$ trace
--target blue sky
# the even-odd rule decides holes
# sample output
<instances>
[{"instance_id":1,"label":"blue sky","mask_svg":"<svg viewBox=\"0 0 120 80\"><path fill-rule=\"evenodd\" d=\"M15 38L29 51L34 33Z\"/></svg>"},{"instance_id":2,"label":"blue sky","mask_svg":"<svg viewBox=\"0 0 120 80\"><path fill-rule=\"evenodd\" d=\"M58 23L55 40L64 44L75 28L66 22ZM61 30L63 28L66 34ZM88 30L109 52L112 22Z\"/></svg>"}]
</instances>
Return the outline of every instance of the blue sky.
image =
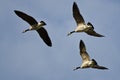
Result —
<instances>
[{"instance_id":1,"label":"blue sky","mask_svg":"<svg viewBox=\"0 0 120 80\"><path fill-rule=\"evenodd\" d=\"M120 56L119 50L120 40L119 32L120 28L119 26L120 24L120 1L118 0L89 0L91 1L85 0L49 0L51 1L45 0L23 0L25 1L17 0L2 0L0 3L0 23L1 27L0 32L0 80L111 80L115 79L118 80L119 78L120 71L119 70L120 64L119 60ZM39 36L36 31L34 31L28 32L23 34L22 32L23 30L28 28L30 24L28 24L17 16L14 12L14 10L19 10L24 12L34 17L37 21L41 21L42 20L46 22L47 24L48 25L44 26L48 32L53 44L53 47L49 47L43 42ZM67 33L75 29L76 25L72 15L72 6L74 1L77 3L82 15L87 23L89 20L94 26L96 31L106 36L106 37L102 38L98 38L90 36L84 33L77 33L70 35L72 36L67 36ZM79 55L79 42L82 38L87 48L89 55L97 61L99 65L102 65L109 68L109 70L103 70L105 71L93 69L85 69L74 71L73 70L73 69L81 64L81 58Z\"/></svg>"}]
</instances>

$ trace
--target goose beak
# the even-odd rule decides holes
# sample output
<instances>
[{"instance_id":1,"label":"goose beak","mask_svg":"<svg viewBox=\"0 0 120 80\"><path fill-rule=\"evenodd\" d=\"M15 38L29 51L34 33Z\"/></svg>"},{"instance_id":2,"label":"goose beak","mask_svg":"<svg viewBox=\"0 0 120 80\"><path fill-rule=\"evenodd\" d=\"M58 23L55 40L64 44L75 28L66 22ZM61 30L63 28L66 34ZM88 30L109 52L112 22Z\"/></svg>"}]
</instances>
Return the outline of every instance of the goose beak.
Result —
<instances>
[{"instance_id":1,"label":"goose beak","mask_svg":"<svg viewBox=\"0 0 120 80\"><path fill-rule=\"evenodd\" d=\"M77 68L73 69L73 71L80 69L82 67L75 67Z\"/></svg>"}]
</instances>

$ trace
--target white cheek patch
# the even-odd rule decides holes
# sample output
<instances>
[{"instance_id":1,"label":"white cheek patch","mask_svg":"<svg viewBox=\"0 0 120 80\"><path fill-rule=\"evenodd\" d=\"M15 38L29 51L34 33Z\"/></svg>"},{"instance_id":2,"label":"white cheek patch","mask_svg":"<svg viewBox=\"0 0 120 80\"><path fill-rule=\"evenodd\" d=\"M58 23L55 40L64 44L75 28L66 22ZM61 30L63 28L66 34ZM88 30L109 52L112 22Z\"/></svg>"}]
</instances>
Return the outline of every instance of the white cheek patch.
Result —
<instances>
[{"instance_id":1,"label":"white cheek patch","mask_svg":"<svg viewBox=\"0 0 120 80\"><path fill-rule=\"evenodd\" d=\"M34 29L32 28L34 27L30 26L30 30Z\"/></svg>"},{"instance_id":2,"label":"white cheek patch","mask_svg":"<svg viewBox=\"0 0 120 80\"><path fill-rule=\"evenodd\" d=\"M38 24L39 25L41 25L40 21Z\"/></svg>"}]
</instances>

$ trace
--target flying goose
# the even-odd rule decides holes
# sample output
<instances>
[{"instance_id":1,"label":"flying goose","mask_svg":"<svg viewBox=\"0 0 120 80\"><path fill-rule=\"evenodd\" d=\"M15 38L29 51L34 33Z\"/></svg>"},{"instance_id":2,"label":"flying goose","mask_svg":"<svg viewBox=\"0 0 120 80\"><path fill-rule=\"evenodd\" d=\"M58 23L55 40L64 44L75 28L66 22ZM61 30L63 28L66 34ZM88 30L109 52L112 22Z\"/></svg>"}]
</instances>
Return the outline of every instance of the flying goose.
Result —
<instances>
[{"instance_id":1,"label":"flying goose","mask_svg":"<svg viewBox=\"0 0 120 80\"><path fill-rule=\"evenodd\" d=\"M86 47L83 41L81 39L79 46L80 51L80 55L82 59L82 65L78 67L77 66L74 70L80 69L89 68L102 69L103 70L108 69L108 68L101 66L100 67L94 59L90 60L90 56L88 54L86 50Z\"/></svg>"},{"instance_id":2,"label":"flying goose","mask_svg":"<svg viewBox=\"0 0 120 80\"><path fill-rule=\"evenodd\" d=\"M72 33L79 32L84 32L88 34L89 35L97 37L104 37L104 36L95 32L94 29L93 25L89 22L86 24L83 17L82 16L79 11L79 9L76 3L74 1L73 6L73 16L77 24L77 28L73 31L68 33L68 36L72 34Z\"/></svg>"},{"instance_id":3,"label":"flying goose","mask_svg":"<svg viewBox=\"0 0 120 80\"><path fill-rule=\"evenodd\" d=\"M28 23L30 24L30 28L23 31L23 33L28 32L26 31L36 30L42 39L47 45L51 47L52 45L52 43L47 32L43 27L44 26L47 24L43 21L38 22L32 17L23 12L16 10L13 11L16 13L17 17L18 16Z\"/></svg>"}]
</instances>

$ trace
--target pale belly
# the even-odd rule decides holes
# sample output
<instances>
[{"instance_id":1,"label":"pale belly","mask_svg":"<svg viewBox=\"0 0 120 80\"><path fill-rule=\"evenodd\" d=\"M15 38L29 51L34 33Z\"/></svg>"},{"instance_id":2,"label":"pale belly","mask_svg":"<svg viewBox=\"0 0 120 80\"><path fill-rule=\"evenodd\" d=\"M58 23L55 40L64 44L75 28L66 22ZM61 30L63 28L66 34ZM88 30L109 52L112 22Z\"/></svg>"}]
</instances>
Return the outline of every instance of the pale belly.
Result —
<instances>
[{"instance_id":1,"label":"pale belly","mask_svg":"<svg viewBox=\"0 0 120 80\"><path fill-rule=\"evenodd\" d=\"M78 26L75 30L75 32L84 32L88 30L89 28L90 30L90 27L86 25L78 25Z\"/></svg>"},{"instance_id":2,"label":"pale belly","mask_svg":"<svg viewBox=\"0 0 120 80\"><path fill-rule=\"evenodd\" d=\"M31 31L32 30L36 30L41 28L43 26L39 25L34 25L30 26Z\"/></svg>"},{"instance_id":3,"label":"pale belly","mask_svg":"<svg viewBox=\"0 0 120 80\"><path fill-rule=\"evenodd\" d=\"M83 63L82 62L81 68L90 68L92 63L92 61L87 61Z\"/></svg>"}]
</instances>

